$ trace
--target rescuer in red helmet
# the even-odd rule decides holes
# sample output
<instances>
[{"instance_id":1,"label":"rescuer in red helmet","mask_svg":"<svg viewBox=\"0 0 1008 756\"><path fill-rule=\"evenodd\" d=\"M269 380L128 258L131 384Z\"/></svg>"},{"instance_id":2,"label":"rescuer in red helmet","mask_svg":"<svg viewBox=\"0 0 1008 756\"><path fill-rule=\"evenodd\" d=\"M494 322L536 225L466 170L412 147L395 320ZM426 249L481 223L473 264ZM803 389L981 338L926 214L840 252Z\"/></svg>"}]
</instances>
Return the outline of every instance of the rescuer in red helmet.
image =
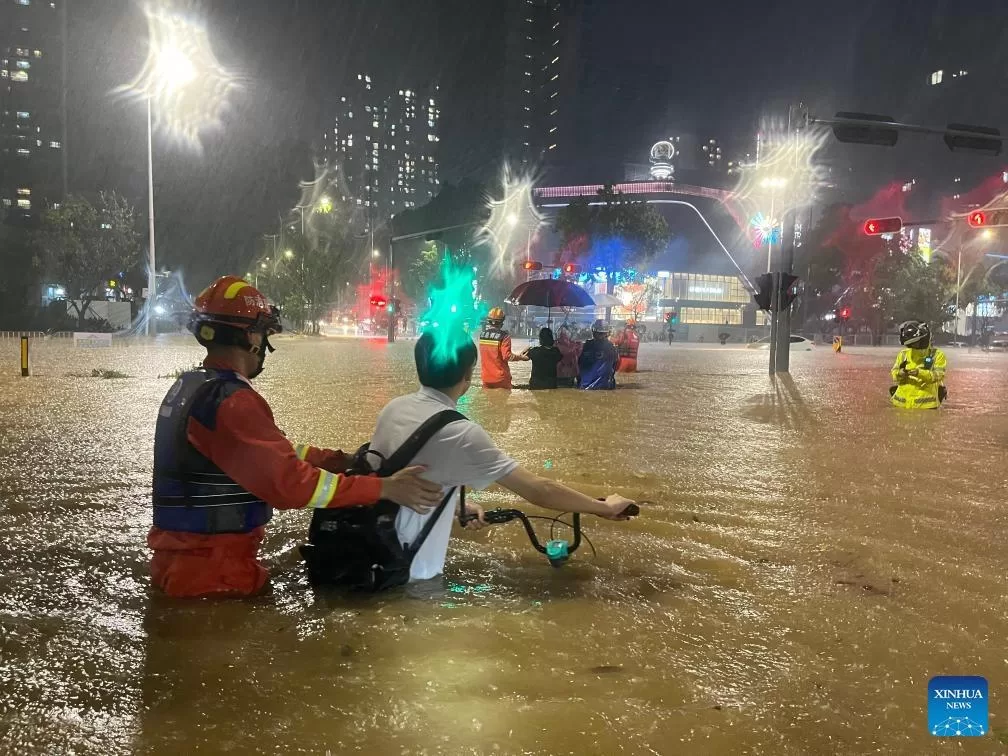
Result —
<instances>
[{"instance_id":1,"label":"rescuer in red helmet","mask_svg":"<svg viewBox=\"0 0 1008 756\"><path fill-rule=\"evenodd\" d=\"M637 371L637 360L640 342L640 338L635 319L632 318L626 321L624 329L613 341L618 350L619 358L617 372L628 373Z\"/></svg>"},{"instance_id":2,"label":"rescuer in red helmet","mask_svg":"<svg viewBox=\"0 0 1008 756\"><path fill-rule=\"evenodd\" d=\"M268 337L282 331L278 313L252 285L231 275L219 279L197 297L188 327L208 352L201 368L183 373L168 392L160 408L155 435L153 483L153 525L146 541L154 553L151 563L152 582L167 594L182 597L256 594L265 584L269 574L257 559L257 551L274 508L336 507L373 504L379 499L389 499L424 514L441 500L441 487L419 477L422 467L409 467L388 478L341 475L346 463L342 452L292 444L276 426L270 407L249 382L262 371L267 352L274 351Z\"/></svg>"},{"instance_id":3,"label":"rescuer in red helmet","mask_svg":"<svg viewBox=\"0 0 1008 756\"><path fill-rule=\"evenodd\" d=\"M512 389L512 378L508 362L528 360L527 356L513 353L510 334L504 328L505 313L501 307L494 307L488 314L485 327L479 337L479 357L483 388L495 388Z\"/></svg>"}]
</instances>

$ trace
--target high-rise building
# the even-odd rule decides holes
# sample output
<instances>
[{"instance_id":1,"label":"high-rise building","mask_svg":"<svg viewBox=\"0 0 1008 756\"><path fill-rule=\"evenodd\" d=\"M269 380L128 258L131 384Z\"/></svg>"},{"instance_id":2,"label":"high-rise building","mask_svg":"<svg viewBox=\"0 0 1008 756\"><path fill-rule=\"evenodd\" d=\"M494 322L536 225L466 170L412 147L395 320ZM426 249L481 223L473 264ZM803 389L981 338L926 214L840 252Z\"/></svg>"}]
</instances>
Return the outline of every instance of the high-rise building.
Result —
<instances>
[{"instance_id":1,"label":"high-rise building","mask_svg":"<svg viewBox=\"0 0 1008 756\"><path fill-rule=\"evenodd\" d=\"M505 150L513 160L530 169L555 161L564 139L571 136L564 131L577 67L576 52L580 21L579 14L581 3L576 0L510 0L507 6L508 26L506 77L505 85L511 90L503 102L511 111L506 115L511 130Z\"/></svg>"},{"instance_id":2,"label":"high-rise building","mask_svg":"<svg viewBox=\"0 0 1008 756\"><path fill-rule=\"evenodd\" d=\"M722 150L720 145L715 138L710 138L700 144L698 159L701 167L714 172L721 172L724 168L725 164L722 158Z\"/></svg>"},{"instance_id":3,"label":"high-rise building","mask_svg":"<svg viewBox=\"0 0 1008 756\"><path fill-rule=\"evenodd\" d=\"M439 190L439 170L438 161L440 108L437 102L437 85L423 91L409 89L390 91L379 88L369 74L360 73L339 97L329 125L323 132L321 150L327 162L341 172L348 195L343 198L365 209L368 216L379 221L405 209L424 204Z\"/></svg>"},{"instance_id":4,"label":"high-rise building","mask_svg":"<svg viewBox=\"0 0 1008 756\"><path fill-rule=\"evenodd\" d=\"M25 219L64 196L66 180L65 143L65 15L64 0L3 0L0 4L0 213L5 221L14 222Z\"/></svg>"}]
</instances>

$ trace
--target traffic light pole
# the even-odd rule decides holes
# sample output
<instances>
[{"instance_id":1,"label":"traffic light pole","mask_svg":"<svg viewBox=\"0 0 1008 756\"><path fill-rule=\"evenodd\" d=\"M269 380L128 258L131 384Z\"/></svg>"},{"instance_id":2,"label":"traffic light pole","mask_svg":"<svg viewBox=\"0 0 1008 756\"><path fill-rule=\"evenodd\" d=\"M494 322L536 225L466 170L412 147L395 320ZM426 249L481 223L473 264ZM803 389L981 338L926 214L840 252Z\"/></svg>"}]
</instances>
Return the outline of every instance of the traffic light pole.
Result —
<instances>
[{"instance_id":1,"label":"traffic light pole","mask_svg":"<svg viewBox=\"0 0 1008 756\"><path fill-rule=\"evenodd\" d=\"M779 317L777 337L776 362L776 372L789 372L791 333L791 308L790 304L785 308L781 308L781 312L774 314ZM795 251L793 225L790 234L786 235L787 240L782 247L783 257L782 269L784 274L793 275ZM774 291L780 296L780 276Z\"/></svg>"},{"instance_id":2,"label":"traffic light pole","mask_svg":"<svg viewBox=\"0 0 1008 756\"><path fill-rule=\"evenodd\" d=\"M780 273L775 271L772 274L771 305L771 330L769 346L769 373L772 377L777 371L777 350L780 326L779 322L780 318L779 308L780 280Z\"/></svg>"}]
</instances>

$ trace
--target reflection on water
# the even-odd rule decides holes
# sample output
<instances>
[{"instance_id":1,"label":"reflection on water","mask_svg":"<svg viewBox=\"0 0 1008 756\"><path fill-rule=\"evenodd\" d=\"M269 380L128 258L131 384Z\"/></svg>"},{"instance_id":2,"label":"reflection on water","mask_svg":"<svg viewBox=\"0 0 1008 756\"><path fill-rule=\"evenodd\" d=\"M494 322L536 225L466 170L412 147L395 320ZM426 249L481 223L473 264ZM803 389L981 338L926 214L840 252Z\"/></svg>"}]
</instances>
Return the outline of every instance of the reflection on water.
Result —
<instances>
[{"instance_id":1,"label":"reflection on water","mask_svg":"<svg viewBox=\"0 0 1008 756\"><path fill-rule=\"evenodd\" d=\"M646 345L641 360L650 370L627 378L636 388L610 394L473 390L461 407L525 466L598 495L614 490L654 504L629 525L585 520L598 554L585 546L560 570L532 549L517 522L457 536L443 579L374 598L312 592L295 551L308 525L303 513L280 513L271 524L264 554L275 576L270 593L251 601L174 602L149 592L144 543L155 409L171 381L157 377L194 364L201 350L165 337L158 344L89 351L42 343L33 350L35 377L17 378L17 344L0 342L0 749L14 753L472 753L921 753L936 748L925 727L926 683L933 674L983 674L994 691L1004 690L1008 618L1004 449L1008 361L1003 356L950 353L950 402L940 413L904 414L887 407L889 350L794 354L794 379L766 377L766 355L743 349ZM367 438L378 410L391 398L414 388L411 344L283 339L258 384L290 437L349 450ZM994 697L988 753L1008 747L1004 711ZM509 493L493 490L473 495L486 506L514 505ZM96 367L122 370L125 379L70 378ZM516 382L527 381L527 366L517 366Z\"/></svg>"}]
</instances>

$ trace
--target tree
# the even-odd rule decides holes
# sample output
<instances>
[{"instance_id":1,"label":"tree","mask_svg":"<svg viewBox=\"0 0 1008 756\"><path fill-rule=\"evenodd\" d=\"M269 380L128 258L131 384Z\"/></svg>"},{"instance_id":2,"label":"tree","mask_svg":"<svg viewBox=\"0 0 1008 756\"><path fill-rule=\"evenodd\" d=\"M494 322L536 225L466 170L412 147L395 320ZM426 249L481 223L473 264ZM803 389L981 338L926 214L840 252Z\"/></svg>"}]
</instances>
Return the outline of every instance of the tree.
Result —
<instances>
[{"instance_id":1,"label":"tree","mask_svg":"<svg viewBox=\"0 0 1008 756\"><path fill-rule=\"evenodd\" d=\"M363 253L359 240L355 238L349 216L344 208L317 209L304 235L296 232L286 238L283 249L272 259L258 263L260 267L259 286L269 298L280 304L282 314L298 330L318 334L318 323L335 298L340 282L350 278Z\"/></svg>"},{"instance_id":2,"label":"tree","mask_svg":"<svg viewBox=\"0 0 1008 756\"><path fill-rule=\"evenodd\" d=\"M31 243L29 229L0 223L0 268L5 272L0 278L0 330L28 329L37 315L40 303L41 283L40 277L42 262Z\"/></svg>"},{"instance_id":3,"label":"tree","mask_svg":"<svg viewBox=\"0 0 1008 756\"><path fill-rule=\"evenodd\" d=\"M1005 292L1008 291L1008 261L1001 260L992 264L984 258L966 272L962 280L959 295L960 307L973 306L972 331L973 340L982 340L986 337L991 326L991 321L1004 314L1006 307Z\"/></svg>"},{"instance_id":4,"label":"tree","mask_svg":"<svg viewBox=\"0 0 1008 756\"><path fill-rule=\"evenodd\" d=\"M78 318L78 328L84 329L89 305L103 296L106 281L118 278L140 261L141 245L135 210L123 196L114 191L99 193L96 206L82 196L71 195L60 206L44 211L40 228L34 235L34 243L41 254L43 267L49 277L64 287L71 305Z\"/></svg>"},{"instance_id":5,"label":"tree","mask_svg":"<svg viewBox=\"0 0 1008 756\"><path fill-rule=\"evenodd\" d=\"M641 268L666 247L671 238L671 232L665 219L659 212L642 200L633 200L607 185L600 189L597 198L580 197L561 210L556 219L555 228L561 235L562 249L560 262L575 261L593 271L601 268L606 273L607 293L611 294L617 279L617 272L629 268Z\"/></svg>"}]
</instances>

